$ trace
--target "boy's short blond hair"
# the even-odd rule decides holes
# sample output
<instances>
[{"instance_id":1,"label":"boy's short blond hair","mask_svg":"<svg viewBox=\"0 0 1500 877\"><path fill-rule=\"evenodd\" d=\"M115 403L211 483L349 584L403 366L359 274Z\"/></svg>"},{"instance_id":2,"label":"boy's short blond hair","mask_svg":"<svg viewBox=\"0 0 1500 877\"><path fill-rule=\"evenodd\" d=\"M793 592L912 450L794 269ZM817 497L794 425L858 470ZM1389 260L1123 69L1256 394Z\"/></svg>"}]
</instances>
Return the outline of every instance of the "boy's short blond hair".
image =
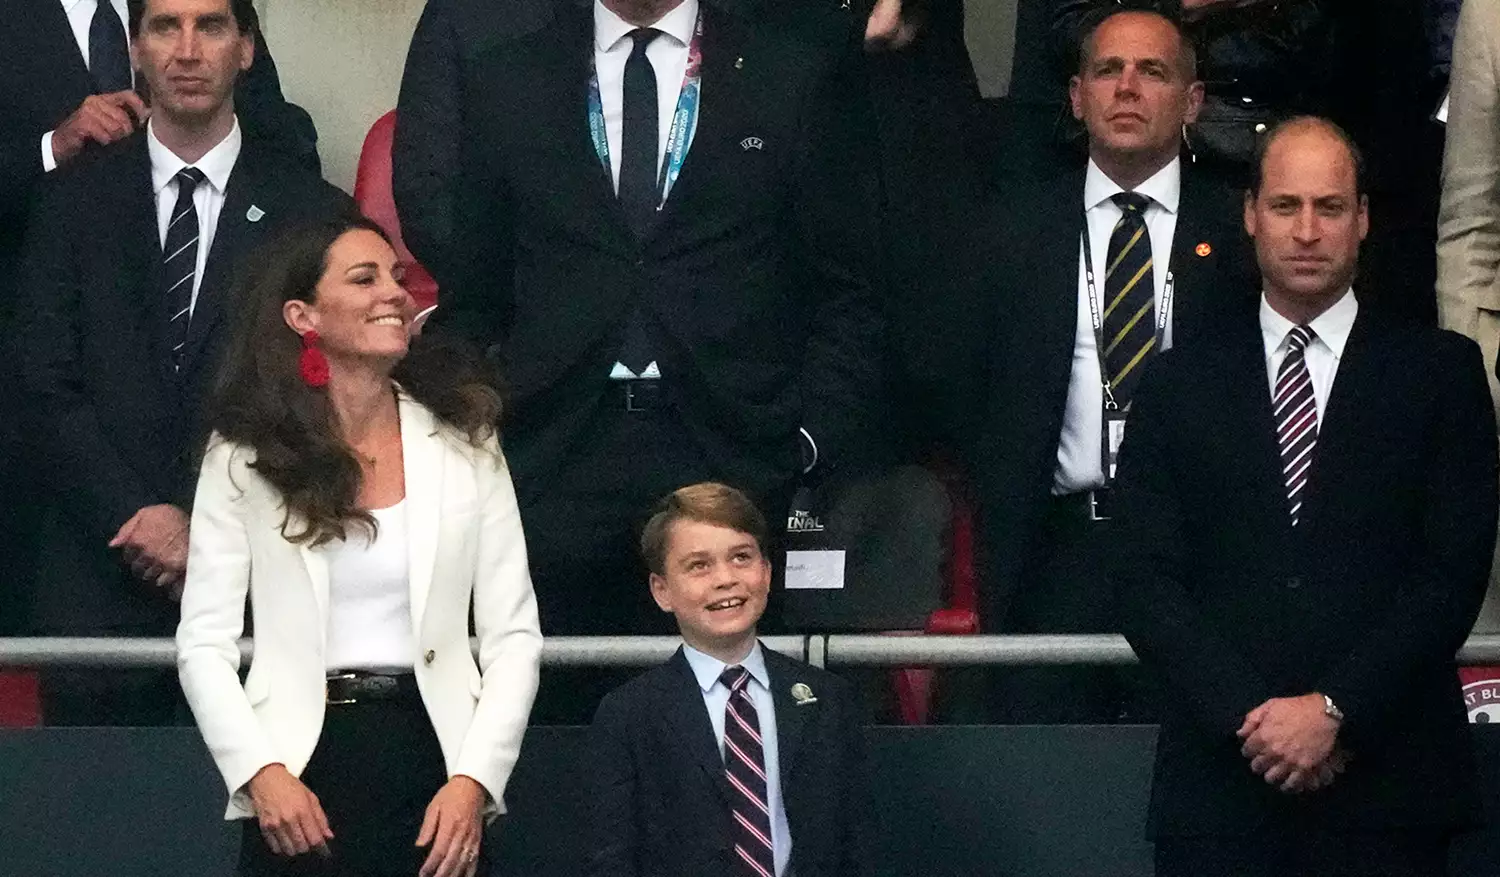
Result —
<instances>
[{"instance_id":1,"label":"boy's short blond hair","mask_svg":"<svg viewBox=\"0 0 1500 877\"><path fill-rule=\"evenodd\" d=\"M677 489L662 499L642 530L640 548L642 558L652 573L659 575L665 574L668 539L672 525L680 521L692 521L720 526L753 536L763 556L766 552L767 525L763 514L743 492L722 483L702 482Z\"/></svg>"}]
</instances>

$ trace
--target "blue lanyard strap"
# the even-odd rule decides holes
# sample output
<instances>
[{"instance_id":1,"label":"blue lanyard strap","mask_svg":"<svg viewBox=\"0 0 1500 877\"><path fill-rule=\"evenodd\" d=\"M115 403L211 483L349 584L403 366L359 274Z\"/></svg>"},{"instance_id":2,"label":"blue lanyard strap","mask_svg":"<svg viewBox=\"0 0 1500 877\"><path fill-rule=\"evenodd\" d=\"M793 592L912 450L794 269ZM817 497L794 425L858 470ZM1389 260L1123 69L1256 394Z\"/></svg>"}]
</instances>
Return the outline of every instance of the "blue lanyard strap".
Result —
<instances>
[{"instance_id":1,"label":"blue lanyard strap","mask_svg":"<svg viewBox=\"0 0 1500 877\"><path fill-rule=\"evenodd\" d=\"M696 130L701 92L701 40L703 28L701 11L695 23L693 36L689 45L689 57L666 145L666 153L658 180L658 209L666 200L681 171ZM610 152L598 79L597 69L593 69L590 76L588 106L589 131L595 150L605 172L612 175Z\"/></svg>"}]
</instances>

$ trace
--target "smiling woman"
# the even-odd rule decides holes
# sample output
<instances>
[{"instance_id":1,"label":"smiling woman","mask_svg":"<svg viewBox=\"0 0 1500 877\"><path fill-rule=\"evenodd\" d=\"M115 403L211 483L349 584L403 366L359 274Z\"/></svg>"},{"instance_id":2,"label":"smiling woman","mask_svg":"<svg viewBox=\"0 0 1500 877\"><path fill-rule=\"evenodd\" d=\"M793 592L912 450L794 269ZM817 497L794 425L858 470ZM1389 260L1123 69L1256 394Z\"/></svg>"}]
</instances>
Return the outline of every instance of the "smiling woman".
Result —
<instances>
[{"instance_id":1,"label":"smiling woman","mask_svg":"<svg viewBox=\"0 0 1500 877\"><path fill-rule=\"evenodd\" d=\"M258 253L238 289L237 322L207 417L214 433L202 467L193 517L178 647L182 687L230 792L229 818L246 818L240 874L304 874L309 856L333 857L338 873L472 876L480 866L481 819L498 812L535 692L541 641L514 492L496 436L499 395L474 358L453 347L411 347L412 300L400 284L402 269L385 235L367 219L352 217L294 228ZM254 665L241 688L237 647L248 597L257 641ZM477 665L470 651L470 616L481 647Z\"/></svg>"}]
</instances>

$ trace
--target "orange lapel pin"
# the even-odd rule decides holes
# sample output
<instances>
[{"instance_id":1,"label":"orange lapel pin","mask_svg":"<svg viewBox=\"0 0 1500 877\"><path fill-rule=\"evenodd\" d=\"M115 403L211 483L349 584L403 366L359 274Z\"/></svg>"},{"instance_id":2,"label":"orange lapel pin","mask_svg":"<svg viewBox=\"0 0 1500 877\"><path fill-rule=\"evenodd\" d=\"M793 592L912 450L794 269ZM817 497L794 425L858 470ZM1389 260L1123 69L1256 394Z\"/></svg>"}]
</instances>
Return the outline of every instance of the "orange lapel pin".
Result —
<instances>
[{"instance_id":1,"label":"orange lapel pin","mask_svg":"<svg viewBox=\"0 0 1500 877\"><path fill-rule=\"evenodd\" d=\"M1206 242L1200 242L1195 249L1196 255L1200 257L1208 257L1212 252L1212 246Z\"/></svg>"}]
</instances>

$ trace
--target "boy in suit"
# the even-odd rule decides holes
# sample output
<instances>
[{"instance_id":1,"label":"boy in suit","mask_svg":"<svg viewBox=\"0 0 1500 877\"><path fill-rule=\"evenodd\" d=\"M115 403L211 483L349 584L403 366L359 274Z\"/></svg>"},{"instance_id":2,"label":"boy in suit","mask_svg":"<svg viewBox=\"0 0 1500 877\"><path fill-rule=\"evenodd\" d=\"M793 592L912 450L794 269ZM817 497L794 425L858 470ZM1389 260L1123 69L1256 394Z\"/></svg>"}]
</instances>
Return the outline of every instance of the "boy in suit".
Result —
<instances>
[{"instance_id":1,"label":"boy in suit","mask_svg":"<svg viewBox=\"0 0 1500 877\"><path fill-rule=\"evenodd\" d=\"M669 661L610 693L599 707L590 733L595 782L590 823L595 833L586 873L593 875L677 875L726 874L762 877L864 874L862 775L863 751L851 687L837 677L761 647L755 629L766 605L772 572L765 551L767 529L763 516L745 494L719 483L699 483L668 494L644 528L640 544L656 604L676 618L684 643Z\"/></svg>"}]
</instances>

